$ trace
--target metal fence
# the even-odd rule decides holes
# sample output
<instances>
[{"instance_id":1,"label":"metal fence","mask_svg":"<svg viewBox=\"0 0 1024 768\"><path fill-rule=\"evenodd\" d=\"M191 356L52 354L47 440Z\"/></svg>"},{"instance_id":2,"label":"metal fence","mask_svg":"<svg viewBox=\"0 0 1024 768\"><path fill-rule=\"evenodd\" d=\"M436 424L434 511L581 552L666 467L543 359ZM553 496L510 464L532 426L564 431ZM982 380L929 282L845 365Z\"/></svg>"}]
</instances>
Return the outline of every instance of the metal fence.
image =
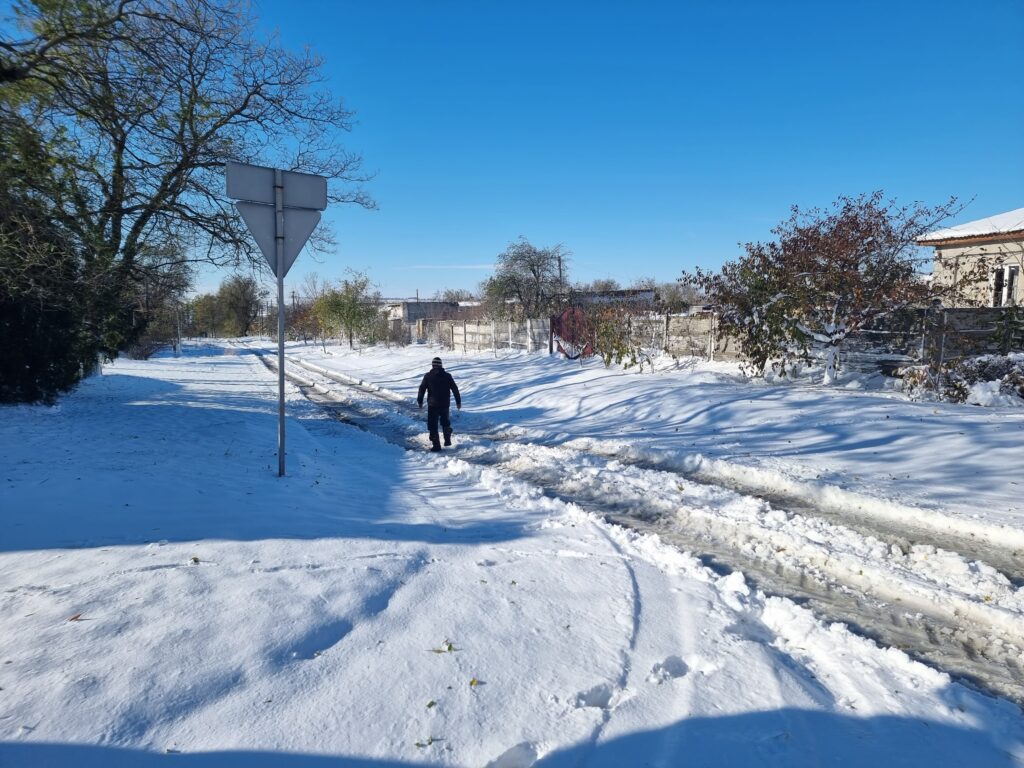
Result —
<instances>
[{"instance_id":1,"label":"metal fence","mask_svg":"<svg viewBox=\"0 0 1024 768\"><path fill-rule=\"evenodd\" d=\"M855 370L888 370L903 365L926 364L940 367L960 358L985 354L1003 354L1024 351L1024 309L1017 307L998 308L944 308L910 309L880 318L869 326L850 335L844 344L841 362L845 367Z\"/></svg>"}]
</instances>

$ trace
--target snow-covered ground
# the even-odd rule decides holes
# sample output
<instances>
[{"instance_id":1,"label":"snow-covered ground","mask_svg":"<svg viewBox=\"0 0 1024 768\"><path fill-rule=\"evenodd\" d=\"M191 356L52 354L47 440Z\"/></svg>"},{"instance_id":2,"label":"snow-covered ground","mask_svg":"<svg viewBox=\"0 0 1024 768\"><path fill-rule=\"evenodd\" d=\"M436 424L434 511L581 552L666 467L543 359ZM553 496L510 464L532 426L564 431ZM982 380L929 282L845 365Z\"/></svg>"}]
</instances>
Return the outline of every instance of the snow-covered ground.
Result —
<instances>
[{"instance_id":1,"label":"snow-covered ground","mask_svg":"<svg viewBox=\"0 0 1024 768\"><path fill-rule=\"evenodd\" d=\"M192 766L495 766L1024 765L1024 717L1014 704L977 693L892 648L882 648L786 599L762 595L737 570L723 576L661 538L610 525L583 502L643 503L775 552L795 568L817 567L833 576L869 565L865 586L948 608L996 634L1021 627L1022 590L997 569L952 549L900 549L830 519L785 512L749 494L757 490L807 502L886 528L907 522L936 535L979 539L1011 550L1020 531L1018 479L1024 420L1019 412L905 402L897 396L748 384L724 367L641 375L525 355L502 359L482 355L446 360L464 393L454 452L440 457L403 449L393 437L419 428L408 402L436 350L290 350L314 367L295 370L322 386L317 367L368 383L354 402L392 428L375 433L342 423L289 386L288 477L276 478L276 378L253 353L260 344L187 346L186 355L110 365L55 407L13 407L0 412L4 536L0 541L0 766L144 766L171 761Z\"/></svg>"},{"instance_id":2,"label":"snow-covered ground","mask_svg":"<svg viewBox=\"0 0 1024 768\"><path fill-rule=\"evenodd\" d=\"M704 462L708 471L733 475L733 479L770 490L799 489L817 498L830 493L834 501L850 490L855 503L870 507L876 498L924 513L934 508L947 517L1008 527L1014 536L1024 522L1024 482L1021 453L1024 448L1024 408L978 408L961 404L912 402L897 392L862 391L855 380L848 388L770 384L741 377L733 363L693 363L693 368L645 374L606 368L598 360L572 365L546 355L450 354L444 359L466 393L469 412L529 430L532 436L618 440L635 448L652 447L665 460L670 453L677 462ZM331 347L326 355L313 345L295 344L290 353L412 398L435 350L419 347L351 353L344 347Z\"/></svg>"}]
</instances>

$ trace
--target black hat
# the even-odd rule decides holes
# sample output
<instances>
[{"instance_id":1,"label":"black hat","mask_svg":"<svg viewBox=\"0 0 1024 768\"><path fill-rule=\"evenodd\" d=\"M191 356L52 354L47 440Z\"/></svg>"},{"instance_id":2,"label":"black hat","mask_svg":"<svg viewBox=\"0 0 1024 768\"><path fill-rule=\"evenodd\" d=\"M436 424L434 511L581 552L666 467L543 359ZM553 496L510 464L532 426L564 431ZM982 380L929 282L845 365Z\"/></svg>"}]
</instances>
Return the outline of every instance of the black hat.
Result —
<instances>
[{"instance_id":1,"label":"black hat","mask_svg":"<svg viewBox=\"0 0 1024 768\"><path fill-rule=\"evenodd\" d=\"M442 367L442 361L440 357L434 357L432 360L432 367Z\"/></svg>"}]
</instances>

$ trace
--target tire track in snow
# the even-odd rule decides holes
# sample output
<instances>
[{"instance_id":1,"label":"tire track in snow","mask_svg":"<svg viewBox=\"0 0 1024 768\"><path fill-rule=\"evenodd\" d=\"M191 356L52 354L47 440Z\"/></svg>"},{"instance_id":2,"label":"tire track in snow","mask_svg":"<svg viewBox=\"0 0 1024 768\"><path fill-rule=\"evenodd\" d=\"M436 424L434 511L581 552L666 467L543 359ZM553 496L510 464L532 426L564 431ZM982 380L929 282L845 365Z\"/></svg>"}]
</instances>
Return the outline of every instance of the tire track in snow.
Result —
<instances>
[{"instance_id":1,"label":"tire track in snow","mask_svg":"<svg viewBox=\"0 0 1024 768\"><path fill-rule=\"evenodd\" d=\"M726 488L766 502L777 508L838 522L845 527L883 540L905 551L916 545L926 545L961 554L969 559L987 564L1004 574L1016 587L1024 586L1024 547L1017 546L1019 542L1006 543L1007 537L1018 533L946 517L936 520L921 516L922 510L904 509L897 504L870 499L835 487L804 483L777 477L767 477L763 471L693 454L674 456L632 445L589 438L563 440L497 428L474 431L473 436L493 441L528 443L551 448L562 447L578 452L593 454L616 460L628 466L674 473L690 481L716 488ZM406 398L372 383L342 374L298 358L288 357L289 361L310 372L394 405L399 413L418 419L420 415Z\"/></svg>"},{"instance_id":2,"label":"tire track in snow","mask_svg":"<svg viewBox=\"0 0 1024 768\"><path fill-rule=\"evenodd\" d=\"M983 602L960 601L959 608L968 610L968 621L948 607L949 593L906 595L901 590L906 584L891 584L884 568L880 573L875 595L865 594L847 564L840 569L829 551L830 541L821 541L819 563L792 561L772 554L772 535L763 542L764 532L749 526L745 529L733 523L732 535L722 536L723 519L713 512L703 515L703 525L695 525L695 510L689 509L683 522L673 518L671 506L653 504L646 494L615 498L604 485L594 494L593 470L621 474L627 463L595 453L526 442L507 433L462 436L457 458L477 466L491 467L538 487L545 495L575 504L615 523L646 533L655 533L680 548L698 554L706 564L722 572L741 570L764 592L790 598L813 609L820 617L845 623L854 630L885 645L896 647L978 688L1024 703L1024 652L1017 646L1024 631L1005 632L1007 619L1016 628L1023 616L992 613ZM407 449L422 450L426 444L418 411L402 403L397 409L395 399L379 408L352 402L336 391L335 382L364 393L379 403L382 397L363 386L315 371L330 384L292 373L290 378L308 398L331 411L337 418ZM692 482L684 473L632 466L654 483L666 478ZM766 552L740 546L747 540L769 545ZM714 483L705 487L750 499ZM562 475L543 471L554 463L563 468ZM261 355L260 359L272 371L277 369ZM885 536L873 531L868 534L885 541ZM537 452L551 452L546 462ZM863 565L872 571L873 565L865 559ZM801 521L798 513L790 520Z\"/></svg>"}]
</instances>

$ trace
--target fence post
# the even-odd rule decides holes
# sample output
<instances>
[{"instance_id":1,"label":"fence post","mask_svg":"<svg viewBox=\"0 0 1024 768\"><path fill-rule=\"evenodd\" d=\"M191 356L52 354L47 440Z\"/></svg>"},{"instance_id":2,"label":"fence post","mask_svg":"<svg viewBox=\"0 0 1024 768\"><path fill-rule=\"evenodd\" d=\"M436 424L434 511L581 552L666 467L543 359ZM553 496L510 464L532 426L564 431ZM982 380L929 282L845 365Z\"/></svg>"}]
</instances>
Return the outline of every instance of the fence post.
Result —
<instances>
[{"instance_id":1,"label":"fence post","mask_svg":"<svg viewBox=\"0 0 1024 768\"><path fill-rule=\"evenodd\" d=\"M509 320L508 325L508 342L510 353L513 348L513 332L512 325L513 325L511 320Z\"/></svg>"},{"instance_id":2,"label":"fence post","mask_svg":"<svg viewBox=\"0 0 1024 768\"><path fill-rule=\"evenodd\" d=\"M709 331L709 361L714 361L714 356L716 349L716 336L717 314L712 313Z\"/></svg>"},{"instance_id":3,"label":"fence post","mask_svg":"<svg viewBox=\"0 0 1024 768\"><path fill-rule=\"evenodd\" d=\"M943 309L942 318L941 335L939 353L938 368L940 372L944 364L944 350L946 338L947 310Z\"/></svg>"},{"instance_id":4,"label":"fence post","mask_svg":"<svg viewBox=\"0 0 1024 768\"><path fill-rule=\"evenodd\" d=\"M527 336L526 345L526 349L528 353L532 353L532 326L531 319L527 317L526 322Z\"/></svg>"},{"instance_id":5,"label":"fence post","mask_svg":"<svg viewBox=\"0 0 1024 768\"><path fill-rule=\"evenodd\" d=\"M919 362L922 364L926 364L925 356L926 350L926 345L928 329L928 321L930 309L926 307L923 313L921 331L921 338L919 356Z\"/></svg>"}]
</instances>

